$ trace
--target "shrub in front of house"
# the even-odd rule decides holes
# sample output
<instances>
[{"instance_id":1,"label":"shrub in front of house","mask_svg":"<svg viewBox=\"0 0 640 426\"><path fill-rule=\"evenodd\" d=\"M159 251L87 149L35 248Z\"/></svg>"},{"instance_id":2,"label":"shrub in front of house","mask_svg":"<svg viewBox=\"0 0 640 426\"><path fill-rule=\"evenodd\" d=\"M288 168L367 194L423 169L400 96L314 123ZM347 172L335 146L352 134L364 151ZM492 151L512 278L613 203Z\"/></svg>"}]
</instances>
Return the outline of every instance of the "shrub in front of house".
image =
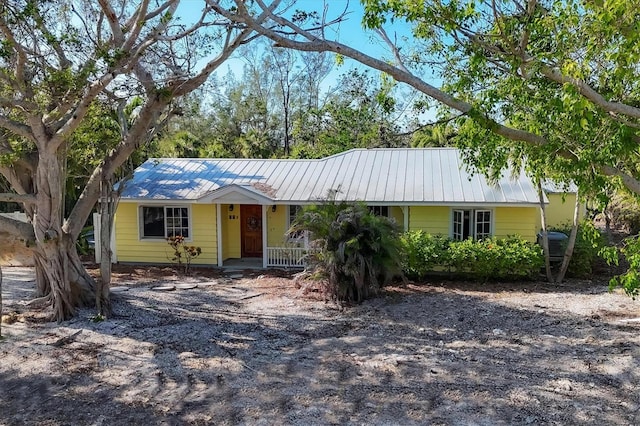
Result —
<instances>
[{"instance_id":1,"label":"shrub in front of house","mask_svg":"<svg viewBox=\"0 0 640 426\"><path fill-rule=\"evenodd\" d=\"M306 206L298 215L289 232L306 231L310 233L312 252L308 259L316 272L327 280L326 290L332 298L345 302L359 302L375 294L394 277L401 274L400 249L397 226L393 221L385 217L376 216L364 205L336 201L335 196L331 196L318 205Z\"/></svg>"},{"instance_id":2,"label":"shrub in front of house","mask_svg":"<svg viewBox=\"0 0 640 426\"><path fill-rule=\"evenodd\" d=\"M587 278L591 276L593 272L593 267L600 251L606 244L605 239L600 232L591 221L584 220L579 225L574 248L567 272L568 277ZM571 230L571 225L567 224L549 230L558 231L570 236Z\"/></svg>"},{"instance_id":3,"label":"shrub in front of house","mask_svg":"<svg viewBox=\"0 0 640 426\"><path fill-rule=\"evenodd\" d=\"M404 256L402 265L405 275L413 279L419 279L438 269L442 270L444 266L448 264L448 259L449 239L438 235L435 236L420 230L404 232L400 237Z\"/></svg>"},{"instance_id":4,"label":"shrub in front of house","mask_svg":"<svg viewBox=\"0 0 640 426\"><path fill-rule=\"evenodd\" d=\"M435 236L419 231L410 231L402 235L402 241L405 252L403 267L406 275L414 279L420 279L432 273L448 272L453 275L473 279L480 281L514 279L524 279L536 277L544 263L541 247L519 237L512 237L504 239L490 238L477 241L470 239L462 241L453 241L439 236Z\"/></svg>"}]
</instances>

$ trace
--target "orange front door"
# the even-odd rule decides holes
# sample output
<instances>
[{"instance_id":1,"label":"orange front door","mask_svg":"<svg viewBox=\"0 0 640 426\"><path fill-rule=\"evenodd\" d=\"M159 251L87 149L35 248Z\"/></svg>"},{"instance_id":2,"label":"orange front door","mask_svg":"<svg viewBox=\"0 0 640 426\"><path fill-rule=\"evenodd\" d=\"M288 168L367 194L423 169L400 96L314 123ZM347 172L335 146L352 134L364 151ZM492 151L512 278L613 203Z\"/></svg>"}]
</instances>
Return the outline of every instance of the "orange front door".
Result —
<instances>
[{"instance_id":1,"label":"orange front door","mask_svg":"<svg viewBox=\"0 0 640 426\"><path fill-rule=\"evenodd\" d=\"M262 206L258 205L241 205L241 251L242 257L262 257L263 253L262 248Z\"/></svg>"}]
</instances>

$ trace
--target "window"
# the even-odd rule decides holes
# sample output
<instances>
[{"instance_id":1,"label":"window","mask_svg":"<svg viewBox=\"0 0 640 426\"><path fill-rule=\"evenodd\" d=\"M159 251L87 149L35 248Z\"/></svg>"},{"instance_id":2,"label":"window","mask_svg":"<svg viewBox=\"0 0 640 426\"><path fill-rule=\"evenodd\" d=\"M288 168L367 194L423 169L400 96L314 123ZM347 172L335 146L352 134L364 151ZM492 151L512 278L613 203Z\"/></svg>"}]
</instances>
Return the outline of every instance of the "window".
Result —
<instances>
[{"instance_id":1,"label":"window","mask_svg":"<svg viewBox=\"0 0 640 426\"><path fill-rule=\"evenodd\" d=\"M141 223L141 238L156 239L162 239L173 236L180 235L186 238L190 238L189 221L189 209L185 207L147 206L140 207Z\"/></svg>"},{"instance_id":2,"label":"window","mask_svg":"<svg viewBox=\"0 0 640 426\"><path fill-rule=\"evenodd\" d=\"M468 229L465 236L464 226L465 224L465 218L464 220L465 211L459 210L454 210L453 215L453 240L465 240L468 236ZM468 212L466 212L467 216L468 218Z\"/></svg>"},{"instance_id":3,"label":"window","mask_svg":"<svg viewBox=\"0 0 640 426\"><path fill-rule=\"evenodd\" d=\"M290 228L295 221L298 215L302 210L302 206L298 205L288 205L288 228ZM289 240L297 240L301 239L304 235L304 231L297 231L289 235Z\"/></svg>"},{"instance_id":4,"label":"window","mask_svg":"<svg viewBox=\"0 0 640 426\"><path fill-rule=\"evenodd\" d=\"M369 211L373 214L377 216L389 217L389 207L387 206L369 206Z\"/></svg>"},{"instance_id":5,"label":"window","mask_svg":"<svg viewBox=\"0 0 640 426\"><path fill-rule=\"evenodd\" d=\"M489 237L492 235L492 224L491 210L453 210L453 221L452 234L454 240L464 240L470 237L477 239L481 239Z\"/></svg>"},{"instance_id":6,"label":"window","mask_svg":"<svg viewBox=\"0 0 640 426\"><path fill-rule=\"evenodd\" d=\"M481 239L486 238L491 236L491 211L487 210L475 210L475 239Z\"/></svg>"}]
</instances>

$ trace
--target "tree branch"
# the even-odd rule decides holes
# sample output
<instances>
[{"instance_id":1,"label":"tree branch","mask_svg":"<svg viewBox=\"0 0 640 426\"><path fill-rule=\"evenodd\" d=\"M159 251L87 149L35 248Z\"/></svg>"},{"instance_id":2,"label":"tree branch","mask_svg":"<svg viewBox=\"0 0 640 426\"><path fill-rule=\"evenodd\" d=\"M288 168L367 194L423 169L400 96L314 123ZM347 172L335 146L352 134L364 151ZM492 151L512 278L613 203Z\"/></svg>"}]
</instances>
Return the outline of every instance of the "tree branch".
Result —
<instances>
[{"instance_id":1,"label":"tree branch","mask_svg":"<svg viewBox=\"0 0 640 426\"><path fill-rule=\"evenodd\" d=\"M16 135L32 141L35 141L34 135L32 133L30 127L24 124L15 121L10 119L4 115L0 115L0 127L4 128Z\"/></svg>"},{"instance_id":2,"label":"tree branch","mask_svg":"<svg viewBox=\"0 0 640 426\"><path fill-rule=\"evenodd\" d=\"M238 14L234 15L220 8L216 11L233 19L239 20L255 31L273 40L280 46L298 50L322 52L329 51L349 57L363 64L386 73L398 81L405 83L432 98L449 107L459 111L481 122L483 126L495 133L513 141L520 141L541 146L547 143L546 139L539 135L518 129L512 128L499 123L492 118L478 111L470 104L446 93L427 83L407 70L403 70L396 66L370 56L339 42L321 39L302 29L284 18L270 13L269 17L280 25L288 27L299 32L308 41L298 41L283 36L278 32L258 24L243 7L240 0L235 0L238 7Z\"/></svg>"},{"instance_id":3,"label":"tree branch","mask_svg":"<svg viewBox=\"0 0 640 426\"><path fill-rule=\"evenodd\" d=\"M0 193L0 202L10 202L28 204L35 204L37 198L32 194L27 194L5 193Z\"/></svg>"},{"instance_id":4,"label":"tree branch","mask_svg":"<svg viewBox=\"0 0 640 426\"><path fill-rule=\"evenodd\" d=\"M98 199L100 194L100 187L103 177L110 177L139 147L148 141L148 131L158 120L161 114L166 108L171 99L167 98L156 96L147 101L141 110L135 122L127 135L124 135L123 140L112 150L108 154L100 165L95 168L67 219L63 225L63 230L68 233L74 238L79 234L86 220Z\"/></svg>"},{"instance_id":5,"label":"tree branch","mask_svg":"<svg viewBox=\"0 0 640 426\"><path fill-rule=\"evenodd\" d=\"M640 118L640 108L634 107L630 105L618 102L609 101L584 81L576 78L563 75L558 69L548 66L543 65L540 69L541 73L550 80L560 84L569 84L577 88L580 94L604 110L608 112L620 114L635 118ZM534 58L528 58L533 61Z\"/></svg>"},{"instance_id":6,"label":"tree branch","mask_svg":"<svg viewBox=\"0 0 640 426\"><path fill-rule=\"evenodd\" d=\"M391 76L397 81L405 83L441 103L468 116L492 132L513 141L523 142L535 146L545 146L548 142L544 137L530 132L506 126L497 122L492 118L476 109L470 104L438 89L431 85L401 66L396 66L372 57L348 46L335 41L322 39L302 29L283 17L269 13L269 18L281 26L292 29L297 35L302 36L305 40L301 41L286 37L279 32L258 24L244 6L240 0L236 0L238 13L233 14L218 7L216 11L224 16L241 21L250 28L274 41L276 45L303 51L332 52L351 58L365 65L386 73ZM543 67L543 74L552 80L562 84L567 83L575 85L583 95L606 110L633 117L640 117L640 109L616 102L610 102L582 81L568 77L549 67ZM630 174L611 166L603 165L594 166L604 174L621 178L625 186L636 193L640 193L640 181ZM556 154L568 158L576 158L575 154L568 151ZM256 0L257 4L264 5L263 0Z\"/></svg>"},{"instance_id":7,"label":"tree branch","mask_svg":"<svg viewBox=\"0 0 640 426\"><path fill-rule=\"evenodd\" d=\"M26 95L26 85L27 77L26 79L25 69L27 61L27 56L23 46L18 43L13 34L7 25L3 17L0 21L0 31L5 37L8 42L15 51L17 56L16 61L15 76L17 81L23 83L18 85L20 92ZM3 16L7 12L3 6L2 11Z\"/></svg>"},{"instance_id":8,"label":"tree branch","mask_svg":"<svg viewBox=\"0 0 640 426\"><path fill-rule=\"evenodd\" d=\"M118 18L109 1L107 0L97 0L104 14L111 29L113 37L113 41L115 45L122 45L124 41L124 36Z\"/></svg>"}]
</instances>

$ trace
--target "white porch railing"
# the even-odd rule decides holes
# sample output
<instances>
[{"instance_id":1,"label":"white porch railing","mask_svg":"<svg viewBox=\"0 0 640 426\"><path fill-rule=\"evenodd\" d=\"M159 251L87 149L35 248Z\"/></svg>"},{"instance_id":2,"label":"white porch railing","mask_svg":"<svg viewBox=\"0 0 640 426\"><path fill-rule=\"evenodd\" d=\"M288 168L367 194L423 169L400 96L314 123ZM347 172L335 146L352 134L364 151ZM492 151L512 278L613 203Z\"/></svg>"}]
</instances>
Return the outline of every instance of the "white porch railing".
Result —
<instances>
[{"instance_id":1,"label":"white porch railing","mask_svg":"<svg viewBox=\"0 0 640 426\"><path fill-rule=\"evenodd\" d=\"M303 247L267 247L267 267L288 267L303 268L306 264L304 257L308 251Z\"/></svg>"}]
</instances>

